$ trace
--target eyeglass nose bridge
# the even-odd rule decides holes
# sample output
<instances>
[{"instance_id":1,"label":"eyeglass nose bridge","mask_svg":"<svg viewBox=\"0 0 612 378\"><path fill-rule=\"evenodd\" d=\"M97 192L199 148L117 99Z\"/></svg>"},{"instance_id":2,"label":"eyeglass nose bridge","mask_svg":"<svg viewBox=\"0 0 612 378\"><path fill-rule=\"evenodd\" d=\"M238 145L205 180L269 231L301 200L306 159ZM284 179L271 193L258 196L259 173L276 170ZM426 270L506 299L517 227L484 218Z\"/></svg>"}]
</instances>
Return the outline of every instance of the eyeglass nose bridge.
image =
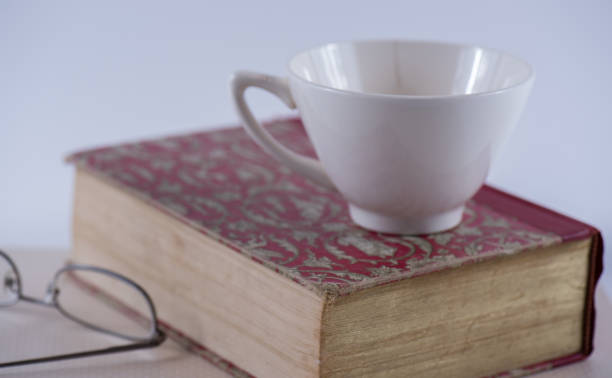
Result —
<instances>
[{"instance_id":1,"label":"eyeglass nose bridge","mask_svg":"<svg viewBox=\"0 0 612 378\"><path fill-rule=\"evenodd\" d=\"M56 303L56 299L59 294L60 290L56 285L55 280L48 284L44 298L41 300L47 304L51 305Z\"/></svg>"}]
</instances>

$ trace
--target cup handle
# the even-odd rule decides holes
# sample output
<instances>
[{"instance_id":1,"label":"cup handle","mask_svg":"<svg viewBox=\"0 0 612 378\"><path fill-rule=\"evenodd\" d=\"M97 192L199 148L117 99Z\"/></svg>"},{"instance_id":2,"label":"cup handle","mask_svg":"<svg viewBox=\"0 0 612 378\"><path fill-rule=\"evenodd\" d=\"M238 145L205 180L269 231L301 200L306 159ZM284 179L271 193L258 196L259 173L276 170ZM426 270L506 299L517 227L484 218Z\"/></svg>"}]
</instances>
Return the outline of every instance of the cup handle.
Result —
<instances>
[{"instance_id":1,"label":"cup handle","mask_svg":"<svg viewBox=\"0 0 612 378\"><path fill-rule=\"evenodd\" d=\"M293 100L286 78L245 71L240 71L233 74L230 80L231 91L237 111L247 132L264 150L296 172L327 188L335 190L335 187L324 170L319 160L308 157L295 153L281 144L255 119L246 102L244 96L245 90L249 87L257 87L268 91L280 98L289 108L294 109L296 106Z\"/></svg>"}]
</instances>

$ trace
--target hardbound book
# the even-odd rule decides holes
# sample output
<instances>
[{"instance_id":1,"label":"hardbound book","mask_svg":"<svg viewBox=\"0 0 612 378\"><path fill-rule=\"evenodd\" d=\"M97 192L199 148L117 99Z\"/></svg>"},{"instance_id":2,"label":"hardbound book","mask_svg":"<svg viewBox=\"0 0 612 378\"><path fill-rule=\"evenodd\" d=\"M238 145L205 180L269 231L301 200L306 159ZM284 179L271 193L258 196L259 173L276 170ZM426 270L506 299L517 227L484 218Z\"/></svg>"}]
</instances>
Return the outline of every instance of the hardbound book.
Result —
<instances>
[{"instance_id":1,"label":"hardbound book","mask_svg":"<svg viewBox=\"0 0 612 378\"><path fill-rule=\"evenodd\" d=\"M159 317L170 336L234 375L270 377L441 377L522 376L584 359L591 353L595 315L593 293L602 268L602 238L595 228L485 185L468 202L461 224L453 229L430 235L410 236L375 233L352 224L341 195L312 183L272 159L254 143L241 128L228 128L77 152L68 159L76 165L72 259L78 262L101 265L127 275L148 289L157 306ZM266 127L275 137L300 154L316 155L298 118L270 121Z\"/></svg>"}]
</instances>

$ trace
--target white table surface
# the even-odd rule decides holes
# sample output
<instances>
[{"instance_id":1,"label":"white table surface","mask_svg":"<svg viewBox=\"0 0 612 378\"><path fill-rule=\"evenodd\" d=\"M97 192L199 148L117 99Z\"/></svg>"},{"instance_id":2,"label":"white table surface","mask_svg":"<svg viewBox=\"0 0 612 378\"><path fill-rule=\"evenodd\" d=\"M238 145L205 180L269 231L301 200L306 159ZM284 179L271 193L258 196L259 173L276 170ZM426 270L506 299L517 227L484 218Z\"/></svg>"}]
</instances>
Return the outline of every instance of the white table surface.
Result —
<instances>
[{"instance_id":1,"label":"white table surface","mask_svg":"<svg viewBox=\"0 0 612 378\"><path fill-rule=\"evenodd\" d=\"M42 364L0 369L0 377L110 377L114 378L131 377L227 377L228 375L205 360L188 352L169 339L158 348ZM9 308L0 310L0 356L6 355L18 348L25 350L37 350L62 351L78 342L83 333L82 328L63 318L59 313L25 303ZM603 291L599 290L596 296L597 315L594 353L585 361L550 371L538 374L537 377L548 378L573 377L587 377L608 378L612 376L612 307L609 298ZM25 294L41 297L53 274L62 264L67 255L64 251L55 251L14 249L5 251L13 258L21 273Z\"/></svg>"}]
</instances>

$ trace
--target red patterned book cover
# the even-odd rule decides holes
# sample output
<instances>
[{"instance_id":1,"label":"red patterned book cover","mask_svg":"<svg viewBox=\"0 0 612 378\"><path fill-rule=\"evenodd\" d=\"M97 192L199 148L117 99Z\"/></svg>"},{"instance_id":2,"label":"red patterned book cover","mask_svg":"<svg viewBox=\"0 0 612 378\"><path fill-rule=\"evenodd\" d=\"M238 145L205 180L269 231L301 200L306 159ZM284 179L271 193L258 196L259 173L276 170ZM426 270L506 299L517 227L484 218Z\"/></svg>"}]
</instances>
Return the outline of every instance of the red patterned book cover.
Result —
<instances>
[{"instance_id":1,"label":"red patterned book cover","mask_svg":"<svg viewBox=\"0 0 612 378\"><path fill-rule=\"evenodd\" d=\"M258 148L240 127L209 132L202 132L91 150L72 155L69 159L78 166L134 194L160 210L256 261L321 295L340 296L363 289L492 258L499 255L525 253L536 248L554 245L573 240L593 238L584 326L584 345L581 353L524 368L526 373L558 366L584 358L592 351L592 335L594 320L593 291L602 268L602 241L598 231L587 225L485 185L468 203L461 225L451 230L431 235L407 236L373 233L351 223L345 203L338 193L319 187L279 164ZM314 151L298 118L270 122L267 127L281 142L300 153L314 156Z\"/></svg>"}]
</instances>

